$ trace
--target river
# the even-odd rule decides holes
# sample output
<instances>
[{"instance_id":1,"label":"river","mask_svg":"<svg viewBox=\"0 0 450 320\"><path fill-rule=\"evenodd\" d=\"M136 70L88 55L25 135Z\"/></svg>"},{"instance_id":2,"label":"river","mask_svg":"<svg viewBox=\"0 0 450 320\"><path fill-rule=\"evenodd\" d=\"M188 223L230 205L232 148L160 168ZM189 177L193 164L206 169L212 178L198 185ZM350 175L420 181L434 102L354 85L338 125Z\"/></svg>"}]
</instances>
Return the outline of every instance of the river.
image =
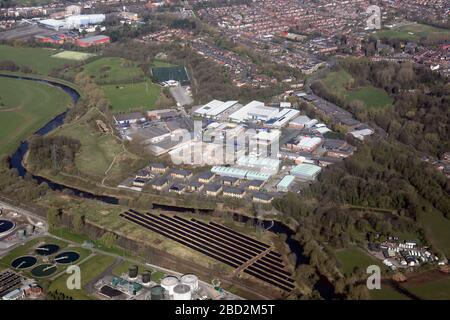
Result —
<instances>
[{"instance_id":1,"label":"river","mask_svg":"<svg viewBox=\"0 0 450 320\"><path fill-rule=\"evenodd\" d=\"M293 238L294 232L288 227L279 221L265 220L259 221L255 218L249 217L235 213L232 218L237 221L246 222L252 218L254 224L261 223L264 228L278 235L284 234L286 237L286 243L291 251L295 253L297 266L303 263L308 263L308 259L303 253L303 249L300 243ZM40 184L46 182L50 189L57 191L69 190L74 196L96 200L109 204L117 205L119 202L119 198L108 196L98 195L54 182L46 178L32 174L32 178ZM16 169L21 177L24 177L28 172L22 163L29 147L28 141L22 141L18 149L14 152L10 158L10 167ZM31 77L10 75L0 75L0 76L5 77L20 79L28 81L35 81L42 82L60 88L69 94L74 104L79 100L80 94L72 88L63 84L47 80L36 79ZM325 277L321 277L315 287L324 299L329 300L335 298L334 287ZM67 111L56 116L40 129L35 132L36 135L45 135L63 124ZM164 209L174 211L184 212L194 210L189 208L167 206L163 205L155 204L154 208ZM203 213L207 212L203 209Z\"/></svg>"}]
</instances>

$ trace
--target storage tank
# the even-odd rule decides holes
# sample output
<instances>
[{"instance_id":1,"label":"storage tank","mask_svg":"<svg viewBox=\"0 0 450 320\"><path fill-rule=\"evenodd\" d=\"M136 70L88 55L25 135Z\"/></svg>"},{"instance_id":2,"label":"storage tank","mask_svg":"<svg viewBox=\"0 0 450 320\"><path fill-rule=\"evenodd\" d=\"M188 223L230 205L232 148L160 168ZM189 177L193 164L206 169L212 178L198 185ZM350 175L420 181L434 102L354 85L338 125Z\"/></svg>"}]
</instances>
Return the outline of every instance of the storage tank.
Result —
<instances>
[{"instance_id":1,"label":"storage tank","mask_svg":"<svg viewBox=\"0 0 450 320\"><path fill-rule=\"evenodd\" d=\"M161 286L166 290L169 295L173 295L173 290L175 286L179 284L179 281L177 277L171 276L167 276L161 280Z\"/></svg>"},{"instance_id":2,"label":"storage tank","mask_svg":"<svg viewBox=\"0 0 450 320\"><path fill-rule=\"evenodd\" d=\"M129 278L132 278L133 279L137 277L138 273L138 266L136 265L132 265L134 266L130 266L128 272L129 270L128 274Z\"/></svg>"},{"instance_id":3,"label":"storage tank","mask_svg":"<svg viewBox=\"0 0 450 320\"><path fill-rule=\"evenodd\" d=\"M191 288L189 285L183 284L177 284L173 289L173 300L191 300L192 295L191 294Z\"/></svg>"},{"instance_id":4,"label":"storage tank","mask_svg":"<svg viewBox=\"0 0 450 320\"><path fill-rule=\"evenodd\" d=\"M189 286L190 287L192 292L193 292L197 291L198 287L198 278L196 275L190 274L185 274L187 275L183 275L180 280L181 283Z\"/></svg>"},{"instance_id":5,"label":"storage tank","mask_svg":"<svg viewBox=\"0 0 450 320\"><path fill-rule=\"evenodd\" d=\"M20 239L24 239L26 235L26 230L24 229L19 229L17 232L18 238Z\"/></svg>"},{"instance_id":6,"label":"storage tank","mask_svg":"<svg viewBox=\"0 0 450 320\"><path fill-rule=\"evenodd\" d=\"M151 278L151 272L147 270L146 271L142 273L142 283L147 284L150 282Z\"/></svg>"},{"instance_id":7,"label":"storage tank","mask_svg":"<svg viewBox=\"0 0 450 320\"><path fill-rule=\"evenodd\" d=\"M159 286L155 286L150 289L150 294L151 300L162 300L164 299L164 295L165 291L163 287Z\"/></svg>"},{"instance_id":8,"label":"storage tank","mask_svg":"<svg viewBox=\"0 0 450 320\"><path fill-rule=\"evenodd\" d=\"M34 225L30 225L32 224L26 226L26 236L27 234L29 236L33 234L35 228Z\"/></svg>"}]
</instances>

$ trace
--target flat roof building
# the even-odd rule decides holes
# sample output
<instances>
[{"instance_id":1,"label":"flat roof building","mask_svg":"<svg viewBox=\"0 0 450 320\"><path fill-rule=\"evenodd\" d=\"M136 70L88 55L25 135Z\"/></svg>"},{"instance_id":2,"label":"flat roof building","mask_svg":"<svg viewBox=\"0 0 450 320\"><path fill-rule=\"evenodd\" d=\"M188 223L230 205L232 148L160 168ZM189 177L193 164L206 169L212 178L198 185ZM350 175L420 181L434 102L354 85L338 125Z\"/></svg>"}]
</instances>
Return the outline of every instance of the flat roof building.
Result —
<instances>
[{"instance_id":1,"label":"flat roof building","mask_svg":"<svg viewBox=\"0 0 450 320\"><path fill-rule=\"evenodd\" d=\"M227 110L238 104L238 101L231 101L223 102L219 100L213 100L211 101L195 111L194 114L209 118L215 118L226 111Z\"/></svg>"},{"instance_id":2,"label":"flat roof building","mask_svg":"<svg viewBox=\"0 0 450 320\"><path fill-rule=\"evenodd\" d=\"M310 181L315 180L318 174L320 173L321 169L319 166L311 164L303 163L300 164L291 169L290 174L303 180L307 180Z\"/></svg>"},{"instance_id":3,"label":"flat roof building","mask_svg":"<svg viewBox=\"0 0 450 320\"><path fill-rule=\"evenodd\" d=\"M295 176L289 175L287 175L276 185L277 191L286 192L290 189L289 188L294 181L295 180Z\"/></svg>"}]
</instances>

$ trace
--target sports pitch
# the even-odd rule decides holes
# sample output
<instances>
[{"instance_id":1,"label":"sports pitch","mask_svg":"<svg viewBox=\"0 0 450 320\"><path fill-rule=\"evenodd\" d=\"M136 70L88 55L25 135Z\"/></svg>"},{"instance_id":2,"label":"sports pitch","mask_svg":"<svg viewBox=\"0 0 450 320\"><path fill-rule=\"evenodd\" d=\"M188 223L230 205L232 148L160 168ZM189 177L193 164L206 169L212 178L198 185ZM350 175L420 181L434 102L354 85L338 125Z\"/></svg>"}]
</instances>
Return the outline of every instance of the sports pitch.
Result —
<instances>
[{"instance_id":1,"label":"sports pitch","mask_svg":"<svg viewBox=\"0 0 450 320\"><path fill-rule=\"evenodd\" d=\"M70 51L62 51L51 56L54 58L64 59L78 61L84 61L92 57L97 56L94 54L86 53L82 52Z\"/></svg>"},{"instance_id":2,"label":"sports pitch","mask_svg":"<svg viewBox=\"0 0 450 320\"><path fill-rule=\"evenodd\" d=\"M151 73L154 79L158 82L163 82L171 80L179 81L181 84L185 84L189 83L189 77L187 73L186 68L183 66L175 66L171 67L155 67L151 68Z\"/></svg>"}]
</instances>

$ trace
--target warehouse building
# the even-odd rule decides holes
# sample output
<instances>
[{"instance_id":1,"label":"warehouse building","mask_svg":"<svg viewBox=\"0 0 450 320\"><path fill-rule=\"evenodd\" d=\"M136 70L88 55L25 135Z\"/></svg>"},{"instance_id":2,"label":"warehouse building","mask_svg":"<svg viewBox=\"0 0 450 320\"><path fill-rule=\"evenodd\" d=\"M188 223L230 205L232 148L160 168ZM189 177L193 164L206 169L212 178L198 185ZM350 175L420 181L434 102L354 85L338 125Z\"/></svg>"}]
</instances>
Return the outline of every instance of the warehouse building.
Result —
<instances>
[{"instance_id":1,"label":"warehouse building","mask_svg":"<svg viewBox=\"0 0 450 320\"><path fill-rule=\"evenodd\" d=\"M220 176L224 176L235 177L240 179L253 180L258 180L267 181L271 176L270 174L258 172L257 171L240 169L231 167L215 166L210 170L214 173Z\"/></svg>"},{"instance_id":2,"label":"warehouse building","mask_svg":"<svg viewBox=\"0 0 450 320\"><path fill-rule=\"evenodd\" d=\"M298 165L291 169L290 174L303 180L311 181L315 180L318 174L320 173L321 169L319 166L311 164L306 163L302 163Z\"/></svg>"},{"instance_id":3,"label":"warehouse building","mask_svg":"<svg viewBox=\"0 0 450 320\"><path fill-rule=\"evenodd\" d=\"M76 44L81 47L88 47L96 45L106 44L110 43L110 37L103 35L98 35L94 36L91 36L83 38L76 40Z\"/></svg>"},{"instance_id":4,"label":"warehouse building","mask_svg":"<svg viewBox=\"0 0 450 320\"><path fill-rule=\"evenodd\" d=\"M213 119L217 119L218 116L222 114L226 111L232 108L238 104L238 101L230 101L224 102L217 100L213 100L211 101L195 111L194 114L200 116Z\"/></svg>"},{"instance_id":5,"label":"warehouse building","mask_svg":"<svg viewBox=\"0 0 450 320\"><path fill-rule=\"evenodd\" d=\"M260 172L267 173L272 175L276 174L279 170L280 160L272 158L265 157L247 156L242 156L237 161L237 165L248 168L254 169Z\"/></svg>"},{"instance_id":6,"label":"warehouse building","mask_svg":"<svg viewBox=\"0 0 450 320\"><path fill-rule=\"evenodd\" d=\"M284 192L285 192L289 191L289 187L291 186L295 179L295 176L289 175L287 175L276 185L277 191Z\"/></svg>"},{"instance_id":7,"label":"warehouse building","mask_svg":"<svg viewBox=\"0 0 450 320\"><path fill-rule=\"evenodd\" d=\"M66 27L66 28L71 29L77 29L84 26L95 24L99 24L105 21L105 15L103 14L89 14L85 15L76 15L68 16L65 21Z\"/></svg>"}]
</instances>

